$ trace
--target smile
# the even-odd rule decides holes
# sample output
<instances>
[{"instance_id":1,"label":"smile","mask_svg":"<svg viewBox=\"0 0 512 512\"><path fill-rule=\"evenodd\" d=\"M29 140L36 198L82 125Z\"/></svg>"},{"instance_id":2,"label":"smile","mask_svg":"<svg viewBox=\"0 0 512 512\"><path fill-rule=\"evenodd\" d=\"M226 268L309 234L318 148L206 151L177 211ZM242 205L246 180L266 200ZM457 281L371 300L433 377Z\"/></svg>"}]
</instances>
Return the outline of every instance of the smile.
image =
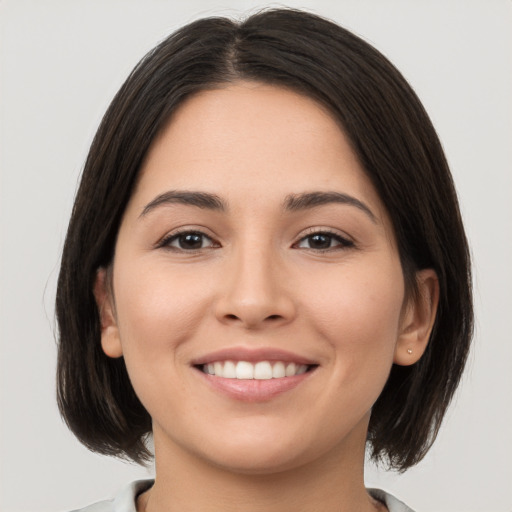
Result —
<instances>
[{"instance_id":1,"label":"smile","mask_svg":"<svg viewBox=\"0 0 512 512\"><path fill-rule=\"evenodd\" d=\"M250 380L266 380L290 377L306 373L311 365L301 364L297 364L292 362L276 361L259 361L254 363L246 361L236 361L228 360L226 361L217 361L202 365L200 368L206 374L227 379Z\"/></svg>"},{"instance_id":2,"label":"smile","mask_svg":"<svg viewBox=\"0 0 512 512\"><path fill-rule=\"evenodd\" d=\"M189 363L196 369L196 373L207 386L215 392L230 399L245 402L267 402L311 379L320 362L306 356L273 347L266 347L252 348L241 346L234 346L206 354L200 355Z\"/></svg>"}]
</instances>

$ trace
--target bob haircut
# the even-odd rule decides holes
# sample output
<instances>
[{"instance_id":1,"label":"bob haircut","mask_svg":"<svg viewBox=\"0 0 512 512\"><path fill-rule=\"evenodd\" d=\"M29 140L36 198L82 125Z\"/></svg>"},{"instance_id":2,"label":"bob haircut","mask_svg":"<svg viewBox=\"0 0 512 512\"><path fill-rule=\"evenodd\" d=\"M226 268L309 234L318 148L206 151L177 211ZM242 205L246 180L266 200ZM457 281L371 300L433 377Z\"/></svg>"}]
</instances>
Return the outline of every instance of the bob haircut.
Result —
<instances>
[{"instance_id":1,"label":"bob haircut","mask_svg":"<svg viewBox=\"0 0 512 512\"><path fill-rule=\"evenodd\" d=\"M436 320L428 347L422 358L413 366L393 366L384 390L373 407L368 432L368 445L372 458L402 472L422 459L434 441L447 408L460 381L469 350L473 324L470 257L453 182L439 139L420 101L397 69L371 45L329 20L301 11L286 8L261 11L239 22L224 18L208 18L195 21L168 37L145 56L133 70L109 106L92 143L74 205L63 252L56 301L59 336L57 391L59 408L66 423L82 443L93 451L143 462L152 457L145 444L151 432L151 418L135 394L122 359L111 359L102 352L100 319L92 288L99 268L111 265L120 223L150 145L172 119L173 113L185 99L198 92L243 80L280 86L304 94L325 106L336 119L389 213L396 237L408 295L416 293L415 272L426 267L436 270L439 281L440 297Z\"/></svg>"}]
</instances>

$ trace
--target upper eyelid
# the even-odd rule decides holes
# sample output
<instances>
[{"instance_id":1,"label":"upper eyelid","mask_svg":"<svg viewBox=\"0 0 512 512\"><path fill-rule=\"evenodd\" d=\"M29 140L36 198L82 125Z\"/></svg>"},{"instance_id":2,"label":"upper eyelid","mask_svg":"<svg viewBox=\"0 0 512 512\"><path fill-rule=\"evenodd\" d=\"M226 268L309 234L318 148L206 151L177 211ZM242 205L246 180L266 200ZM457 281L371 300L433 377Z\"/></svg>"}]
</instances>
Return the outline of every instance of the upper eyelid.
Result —
<instances>
[{"instance_id":1,"label":"upper eyelid","mask_svg":"<svg viewBox=\"0 0 512 512\"><path fill-rule=\"evenodd\" d=\"M177 234L186 233L198 233L203 234L206 236L213 237L215 236L210 228L204 225L198 224L184 224L168 230L165 236L172 236Z\"/></svg>"},{"instance_id":2,"label":"upper eyelid","mask_svg":"<svg viewBox=\"0 0 512 512\"><path fill-rule=\"evenodd\" d=\"M316 234L327 234L350 242L355 243L354 239L349 234L345 233L333 228L323 227L313 227L306 230L302 232L298 235L296 240L299 241L303 240L303 239Z\"/></svg>"}]
</instances>

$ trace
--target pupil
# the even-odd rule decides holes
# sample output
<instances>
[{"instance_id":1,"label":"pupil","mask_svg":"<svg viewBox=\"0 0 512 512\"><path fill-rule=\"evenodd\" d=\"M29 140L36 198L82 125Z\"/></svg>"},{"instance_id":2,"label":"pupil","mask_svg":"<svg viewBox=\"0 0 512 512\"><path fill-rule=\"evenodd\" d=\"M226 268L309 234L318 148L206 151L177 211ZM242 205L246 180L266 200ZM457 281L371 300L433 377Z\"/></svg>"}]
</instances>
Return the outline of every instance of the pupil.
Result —
<instances>
[{"instance_id":1,"label":"pupil","mask_svg":"<svg viewBox=\"0 0 512 512\"><path fill-rule=\"evenodd\" d=\"M179 237L179 243L182 248L187 249L196 249L201 248L202 244L202 236L198 234L186 234Z\"/></svg>"},{"instance_id":2,"label":"pupil","mask_svg":"<svg viewBox=\"0 0 512 512\"><path fill-rule=\"evenodd\" d=\"M331 239L331 237L327 235L317 234L312 236L310 242L310 246L313 248L321 249L328 248L330 247Z\"/></svg>"}]
</instances>

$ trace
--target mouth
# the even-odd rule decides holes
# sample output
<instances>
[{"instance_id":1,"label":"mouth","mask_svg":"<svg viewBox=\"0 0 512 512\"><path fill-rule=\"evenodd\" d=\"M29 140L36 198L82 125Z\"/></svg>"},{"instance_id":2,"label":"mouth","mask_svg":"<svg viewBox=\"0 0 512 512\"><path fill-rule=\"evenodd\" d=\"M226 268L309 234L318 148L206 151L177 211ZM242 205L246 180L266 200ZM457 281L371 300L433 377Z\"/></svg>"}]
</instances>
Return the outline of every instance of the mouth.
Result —
<instances>
[{"instance_id":1,"label":"mouth","mask_svg":"<svg viewBox=\"0 0 512 512\"><path fill-rule=\"evenodd\" d=\"M237 401L254 402L267 402L309 380L311 376L319 365L317 361L286 351L269 348L232 347L202 356L192 361L192 366L202 378L203 382L212 390Z\"/></svg>"},{"instance_id":2,"label":"mouth","mask_svg":"<svg viewBox=\"0 0 512 512\"><path fill-rule=\"evenodd\" d=\"M206 364L196 365L199 370L208 375L227 379L250 380L267 380L293 377L311 371L317 365L304 364L282 361L270 361L266 360L256 362L227 360L211 362Z\"/></svg>"}]
</instances>

